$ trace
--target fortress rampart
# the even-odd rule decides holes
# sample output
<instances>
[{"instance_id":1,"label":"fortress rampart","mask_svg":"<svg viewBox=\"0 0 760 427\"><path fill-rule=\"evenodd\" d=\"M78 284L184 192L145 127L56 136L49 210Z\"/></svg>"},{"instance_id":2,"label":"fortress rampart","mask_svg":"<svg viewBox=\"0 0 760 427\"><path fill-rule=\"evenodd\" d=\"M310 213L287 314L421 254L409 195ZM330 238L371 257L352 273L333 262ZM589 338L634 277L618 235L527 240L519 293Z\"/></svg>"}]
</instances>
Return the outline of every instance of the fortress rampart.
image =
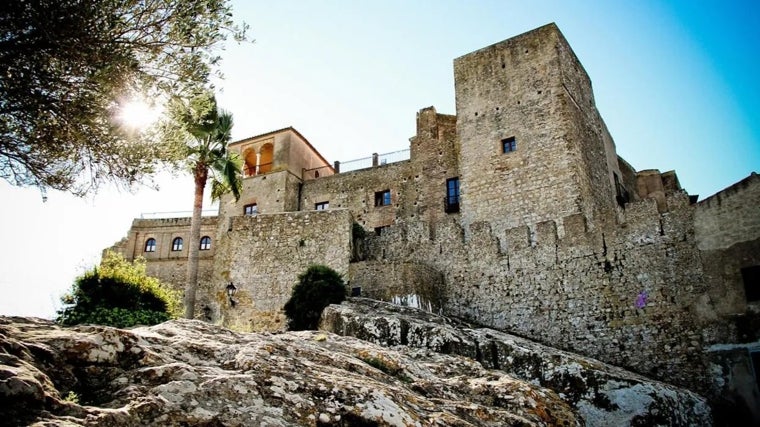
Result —
<instances>
[{"instance_id":1,"label":"fortress rampart","mask_svg":"<svg viewBox=\"0 0 760 427\"><path fill-rule=\"evenodd\" d=\"M232 143L229 147L246 160L244 186L241 200L223 196L217 218L204 219L203 230L214 242L202 255L197 311L203 319L243 330L282 330L286 325L281 311L299 274L310 264L326 264L345 276L353 293L441 312L595 358L704 393L718 405L745 410L760 423L760 392L754 373L760 366L760 179L756 174L700 202L683 190L674 171L636 170L616 153L615 144L595 106L590 79L557 26L551 24L455 59L454 63L457 115L445 115L428 106L417 113L417 134L410 139L410 159L343 173L328 163L299 132L290 127ZM135 220L127 238L113 247L129 258L146 256L151 273L183 289L186 252L169 249L189 231L189 219ZM232 282L238 291L231 301L224 290Z\"/></svg>"}]
</instances>

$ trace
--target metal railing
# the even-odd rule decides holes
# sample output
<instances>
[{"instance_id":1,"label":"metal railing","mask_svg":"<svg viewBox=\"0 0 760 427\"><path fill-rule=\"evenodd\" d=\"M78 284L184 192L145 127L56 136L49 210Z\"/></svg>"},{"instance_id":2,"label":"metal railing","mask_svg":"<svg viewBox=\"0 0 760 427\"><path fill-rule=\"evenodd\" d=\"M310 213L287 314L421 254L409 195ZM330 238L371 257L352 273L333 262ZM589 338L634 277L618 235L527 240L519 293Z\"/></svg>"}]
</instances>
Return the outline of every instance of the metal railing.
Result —
<instances>
[{"instance_id":1,"label":"metal railing","mask_svg":"<svg viewBox=\"0 0 760 427\"><path fill-rule=\"evenodd\" d=\"M167 211L163 212L142 212L140 215L140 219L154 219L177 218L192 217L192 211ZM218 215L218 210L203 210L201 214L204 216L214 216Z\"/></svg>"},{"instance_id":2,"label":"metal railing","mask_svg":"<svg viewBox=\"0 0 760 427\"><path fill-rule=\"evenodd\" d=\"M383 154L374 153L372 156L358 159L351 160L344 162L335 162L335 172L340 173L380 166L392 163L408 160L410 159L410 149L405 149L397 151Z\"/></svg>"},{"instance_id":3,"label":"metal railing","mask_svg":"<svg viewBox=\"0 0 760 427\"><path fill-rule=\"evenodd\" d=\"M271 172L272 168L273 162L268 162L270 163L266 163L258 165L245 165L243 168L243 172L245 177L255 176Z\"/></svg>"}]
</instances>

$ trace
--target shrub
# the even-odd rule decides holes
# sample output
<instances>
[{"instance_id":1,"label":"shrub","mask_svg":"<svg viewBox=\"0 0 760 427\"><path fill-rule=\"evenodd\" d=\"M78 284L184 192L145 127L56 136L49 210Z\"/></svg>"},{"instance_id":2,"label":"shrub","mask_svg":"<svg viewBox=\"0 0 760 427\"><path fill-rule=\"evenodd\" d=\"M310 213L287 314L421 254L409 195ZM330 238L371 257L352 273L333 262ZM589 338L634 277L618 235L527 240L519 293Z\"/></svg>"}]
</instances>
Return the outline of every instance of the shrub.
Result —
<instances>
[{"instance_id":1,"label":"shrub","mask_svg":"<svg viewBox=\"0 0 760 427\"><path fill-rule=\"evenodd\" d=\"M179 295L157 279L147 276L145 260L139 259L132 263L128 262L119 254L108 251L99 265L76 279L70 292L62 297L65 307L58 311L56 321L63 325L71 325L88 323L119 327L128 327L138 325L152 325L177 317L181 309Z\"/></svg>"},{"instance_id":2,"label":"shrub","mask_svg":"<svg viewBox=\"0 0 760 427\"><path fill-rule=\"evenodd\" d=\"M298 277L299 281L293 289L291 297L284 307L285 313L288 318L288 326L290 330L303 330L316 329L322 312L327 305L340 303L346 298L346 287L339 273L325 265L312 265Z\"/></svg>"}]
</instances>

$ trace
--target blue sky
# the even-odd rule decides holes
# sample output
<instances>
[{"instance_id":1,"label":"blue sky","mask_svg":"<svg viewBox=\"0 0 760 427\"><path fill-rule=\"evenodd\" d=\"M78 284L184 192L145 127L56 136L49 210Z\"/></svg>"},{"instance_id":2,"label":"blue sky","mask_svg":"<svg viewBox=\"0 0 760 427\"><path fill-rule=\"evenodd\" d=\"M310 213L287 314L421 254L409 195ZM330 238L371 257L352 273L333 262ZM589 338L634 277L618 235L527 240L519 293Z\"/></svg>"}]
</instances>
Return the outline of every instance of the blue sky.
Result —
<instances>
[{"instance_id":1,"label":"blue sky","mask_svg":"<svg viewBox=\"0 0 760 427\"><path fill-rule=\"evenodd\" d=\"M454 114L453 58L551 22L557 23L592 79L597 106L615 141L619 153L638 169L676 170L683 188L704 198L760 169L760 4L756 1L623 2L535 1L385 1L380 3L335 1L239 1L234 3L236 17L249 23L255 43L229 44L222 54L225 80L218 83L220 104L235 115L235 139L294 125L329 160L345 160L406 148L415 131L415 113L432 104L441 113ZM0 314L53 316L59 296L69 287L74 277L98 261L101 250L125 236L132 219L144 212L189 210L192 203L192 181L184 175L158 177L161 192L143 188L132 194L109 189L82 200L52 191L44 204L37 189L18 189L0 182L2 234L9 243L0 248Z\"/></svg>"}]
</instances>

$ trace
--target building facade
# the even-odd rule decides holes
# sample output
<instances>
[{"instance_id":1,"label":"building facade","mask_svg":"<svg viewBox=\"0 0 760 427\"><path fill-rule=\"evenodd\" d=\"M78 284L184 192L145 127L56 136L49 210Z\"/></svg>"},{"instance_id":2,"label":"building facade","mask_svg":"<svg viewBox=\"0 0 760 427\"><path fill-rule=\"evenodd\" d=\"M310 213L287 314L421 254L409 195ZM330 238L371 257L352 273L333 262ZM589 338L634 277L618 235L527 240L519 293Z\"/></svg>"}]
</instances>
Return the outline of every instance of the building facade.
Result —
<instances>
[{"instance_id":1,"label":"building facade","mask_svg":"<svg viewBox=\"0 0 760 427\"><path fill-rule=\"evenodd\" d=\"M309 264L325 264L344 274L354 294L413 305L507 331L608 362L706 394L719 405L735 406L760 421L757 369L760 363L760 178L755 174L700 202L682 189L675 173L635 169L616 154L615 145L596 107L589 77L558 28L551 24L454 59L456 115L440 114L432 107L419 110L407 160L387 161L376 155L366 167L348 172L338 163L330 164L292 127L229 144L245 161L243 197L221 199L218 216L204 219L202 250L197 313L206 320L245 330L282 330L285 326L282 309L298 276ZM187 252L174 244L189 233L188 218L135 220L126 239L113 247L130 259L145 255L150 273L182 289ZM224 291L231 282L238 289L233 302Z\"/></svg>"}]
</instances>

